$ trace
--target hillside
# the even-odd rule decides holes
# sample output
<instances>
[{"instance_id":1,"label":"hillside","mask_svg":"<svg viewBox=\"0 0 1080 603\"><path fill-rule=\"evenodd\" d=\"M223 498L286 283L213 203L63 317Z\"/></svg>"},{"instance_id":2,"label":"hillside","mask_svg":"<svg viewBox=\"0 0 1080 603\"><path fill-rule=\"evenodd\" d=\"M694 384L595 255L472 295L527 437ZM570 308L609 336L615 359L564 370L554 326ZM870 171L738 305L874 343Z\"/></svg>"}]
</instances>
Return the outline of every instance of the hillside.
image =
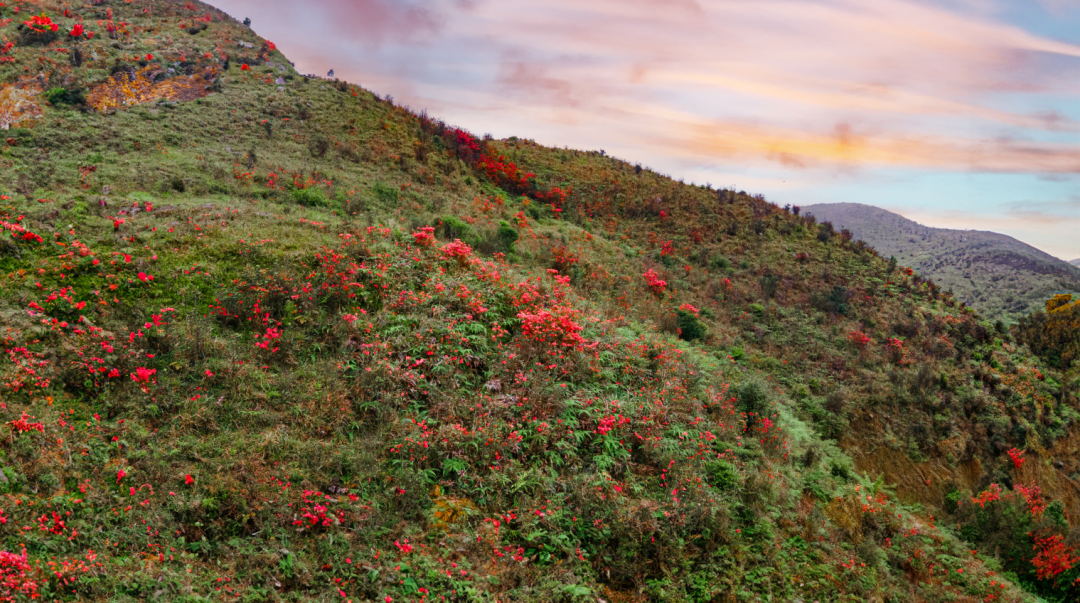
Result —
<instances>
[{"instance_id":1,"label":"hillside","mask_svg":"<svg viewBox=\"0 0 1080 603\"><path fill-rule=\"evenodd\" d=\"M1076 601L1080 382L1075 368L1051 369L939 288L829 228L744 192L691 186L595 152L549 148L524 139L486 140L345 82L306 78L272 44L221 12L197 2L95 0L90 6L23 0L0 6L0 127L5 127L0 150L0 415L9 432L0 445L0 598L96 601L883 601Z\"/></svg>"},{"instance_id":2,"label":"hillside","mask_svg":"<svg viewBox=\"0 0 1080 603\"><path fill-rule=\"evenodd\" d=\"M829 221L838 229L848 229L855 238L871 245L884 257L895 257L901 265L909 266L947 290L951 290L957 299L977 309L985 317L1014 322L1020 317L1041 308L1045 300L1062 291L1080 291L1080 269L1006 235L983 231L942 229L924 226L893 213L869 205L838 203L803 207L803 213L815 216L820 221Z\"/></svg>"}]
</instances>

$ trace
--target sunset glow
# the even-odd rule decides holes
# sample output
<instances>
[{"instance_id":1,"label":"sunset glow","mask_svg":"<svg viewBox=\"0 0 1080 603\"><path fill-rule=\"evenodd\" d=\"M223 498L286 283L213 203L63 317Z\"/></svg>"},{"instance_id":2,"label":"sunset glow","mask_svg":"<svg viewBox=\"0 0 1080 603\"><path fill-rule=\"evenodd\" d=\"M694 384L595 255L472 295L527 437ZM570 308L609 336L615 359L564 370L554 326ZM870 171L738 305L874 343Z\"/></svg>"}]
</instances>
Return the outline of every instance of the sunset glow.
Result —
<instances>
[{"instance_id":1,"label":"sunset glow","mask_svg":"<svg viewBox=\"0 0 1080 603\"><path fill-rule=\"evenodd\" d=\"M306 74L328 72L479 133L530 138L542 144L601 150L688 181L744 188L780 203L860 202L877 205L939 226L995 228L1065 259L1080 258L1080 3L1078 0L958 0L950 2L822 0L698 1L619 0L527 2L478 0L256 2L252 0L226 0L218 4L238 18L252 17L254 30L278 44Z\"/></svg>"}]
</instances>

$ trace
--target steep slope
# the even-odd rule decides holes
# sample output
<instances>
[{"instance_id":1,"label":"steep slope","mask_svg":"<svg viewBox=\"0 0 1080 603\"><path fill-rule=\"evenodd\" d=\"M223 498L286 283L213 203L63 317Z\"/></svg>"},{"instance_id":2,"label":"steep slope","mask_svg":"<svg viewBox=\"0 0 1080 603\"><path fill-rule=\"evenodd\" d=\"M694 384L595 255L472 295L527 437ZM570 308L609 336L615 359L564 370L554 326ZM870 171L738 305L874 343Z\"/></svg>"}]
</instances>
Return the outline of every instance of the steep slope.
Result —
<instances>
[{"instance_id":1,"label":"steep slope","mask_svg":"<svg viewBox=\"0 0 1080 603\"><path fill-rule=\"evenodd\" d=\"M1019 317L1041 308L1044 301L1060 291L1080 291L1080 269L1010 237L993 232L952 230L924 226L893 213L868 205L840 203L809 206L802 210L820 221L829 221L838 229L848 229L856 239L865 241L885 257L895 257L902 265L909 266L956 295L958 299L978 309L983 316L1013 322Z\"/></svg>"},{"instance_id":2,"label":"steep slope","mask_svg":"<svg viewBox=\"0 0 1080 603\"><path fill-rule=\"evenodd\" d=\"M0 64L5 134L1 160L0 408L11 435L0 443L4 589L68 600L644 601L881 600L893 601L1034 600L1019 587L1051 597L1075 597L1070 518L1077 517L1077 375L1042 369L1025 350L920 277L900 271L864 245L742 192L692 187L595 153L546 148L526 140L483 140L343 82L303 78L271 44L205 4L157 1L70 8L49 2L20 2L0 8L0 35L16 41ZM23 18L41 13L41 35L17 29Z\"/></svg>"}]
</instances>

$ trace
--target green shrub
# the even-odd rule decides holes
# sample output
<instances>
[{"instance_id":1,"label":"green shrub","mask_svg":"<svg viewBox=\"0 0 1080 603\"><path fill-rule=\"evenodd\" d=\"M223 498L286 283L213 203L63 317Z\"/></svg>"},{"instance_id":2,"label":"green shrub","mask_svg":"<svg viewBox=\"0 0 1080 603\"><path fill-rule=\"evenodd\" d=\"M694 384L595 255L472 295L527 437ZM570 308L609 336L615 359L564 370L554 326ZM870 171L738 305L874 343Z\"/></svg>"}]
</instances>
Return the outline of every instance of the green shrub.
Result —
<instances>
[{"instance_id":1,"label":"green shrub","mask_svg":"<svg viewBox=\"0 0 1080 603\"><path fill-rule=\"evenodd\" d=\"M519 238L519 234L509 223L504 220L500 220L499 226L497 232L499 238L504 248L508 252L513 252L515 243Z\"/></svg>"},{"instance_id":2,"label":"green shrub","mask_svg":"<svg viewBox=\"0 0 1080 603\"><path fill-rule=\"evenodd\" d=\"M753 413L757 415L765 414L768 410L769 396L767 389L758 379L752 379L739 385L735 392L735 397L740 410L748 414Z\"/></svg>"},{"instance_id":3,"label":"green shrub","mask_svg":"<svg viewBox=\"0 0 1080 603\"><path fill-rule=\"evenodd\" d=\"M86 97L85 90L81 89L68 89L61 87L55 87L45 92L43 95L48 102L55 106L63 105L78 106L86 105Z\"/></svg>"},{"instance_id":4,"label":"green shrub","mask_svg":"<svg viewBox=\"0 0 1080 603\"><path fill-rule=\"evenodd\" d=\"M455 216L445 216L441 219L443 236L447 240L459 239L466 243L473 244L479 239L474 228L466 222Z\"/></svg>"},{"instance_id":5,"label":"green shrub","mask_svg":"<svg viewBox=\"0 0 1080 603\"><path fill-rule=\"evenodd\" d=\"M320 188L313 187L307 188L295 188L291 190L290 195L295 202L301 205L309 207L324 207L329 206L330 202L326 195Z\"/></svg>"},{"instance_id":6,"label":"green shrub","mask_svg":"<svg viewBox=\"0 0 1080 603\"><path fill-rule=\"evenodd\" d=\"M708 463L705 468L709 485L718 490L725 491L734 489L738 484L738 475L734 466L726 460L717 460Z\"/></svg>"},{"instance_id":7,"label":"green shrub","mask_svg":"<svg viewBox=\"0 0 1080 603\"><path fill-rule=\"evenodd\" d=\"M677 310L678 322L678 326L680 330L679 338L688 341L692 341L703 338L706 334L706 330L699 320L697 316L690 312L682 310Z\"/></svg>"},{"instance_id":8,"label":"green shrub","mask_svg":"<svg viewBox=\"0 0 1080 603\"><path fill-rule=\"evenodd\" d=\"M710 260L710 264L713 268L718 270L727 271L731 269L732 265L731 261L726 257L722 255L715 255Z\"/></svg>"},{"instance_id":9,"label":"green shrub","mask_svg":"<svg viewBox=\"0 0 1080 603\"><path fill-rule=\"evenodd\" d=\"M392 187L381 182L376 182L372 188L372 192L378 201L384 204L392 204L397 203L399 196L399 191Z\"/></svg>"}]
</instances>

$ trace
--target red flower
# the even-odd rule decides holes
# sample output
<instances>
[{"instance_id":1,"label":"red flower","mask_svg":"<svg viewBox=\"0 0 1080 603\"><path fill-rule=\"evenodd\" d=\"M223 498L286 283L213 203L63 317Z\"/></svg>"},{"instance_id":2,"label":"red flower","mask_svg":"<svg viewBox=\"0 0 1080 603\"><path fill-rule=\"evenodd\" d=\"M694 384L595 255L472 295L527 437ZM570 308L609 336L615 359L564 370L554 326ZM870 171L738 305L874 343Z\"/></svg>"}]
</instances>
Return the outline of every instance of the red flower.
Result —
<instances>
[{"instance_id":1,"label":"red flower","mask_svg":"<svg viewBox=\"0 0 1080 603\"><path fill-rule=\"evenodd\" d=\"M194 482L194 480L190 474L185 475L185 484L188 485L192 485Z\"/></svg>"},{"instance_id":2,"label":"red flower","mask_svg":"<svg viewBox=\"0 0 1080 603\"><path fill-rule=\"evenodd\" d=\"M154 57L153 56L153 55L148 53L146 56L146 60L148 61L152 61Z\"/></svg>"},{"instance_id":3,"label":"red flower","mask_svg":"<svg viewBox=\"0 0 1080 603\"><path fill-rule=\"evenodd\" d=\"M244 71L250 71L250 68L246 63L241 66L241 70Z\"/></svg>"},{"instance_id":4,"label":"red flower","mask_svg":"<svg viewBox=\"0 0 1080 603\"><path fill-rule=\"evenodd\" d=\"M72 37L81 37L84 33L84 29L82 24L76 23L69 34Z\"/></svg>"}]
</instances>

